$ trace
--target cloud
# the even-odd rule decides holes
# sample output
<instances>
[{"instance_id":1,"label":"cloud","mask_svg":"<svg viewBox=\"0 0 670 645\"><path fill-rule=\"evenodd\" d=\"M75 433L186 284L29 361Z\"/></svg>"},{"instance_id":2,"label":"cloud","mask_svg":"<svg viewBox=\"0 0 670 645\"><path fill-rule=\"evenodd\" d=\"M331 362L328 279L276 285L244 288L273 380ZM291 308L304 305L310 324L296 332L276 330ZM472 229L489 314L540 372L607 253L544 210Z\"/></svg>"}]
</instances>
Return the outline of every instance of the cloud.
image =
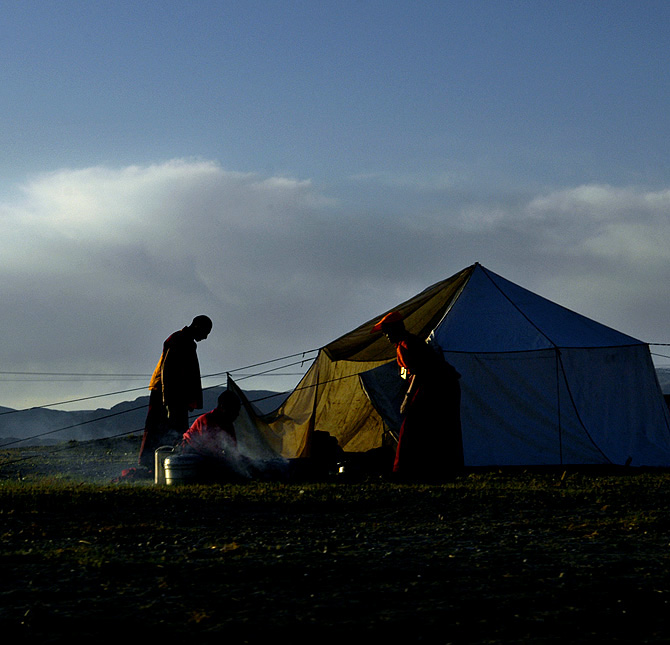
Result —
<instances>
[{"instance_id":1,"label":"cloud","mask_svg":"<svg viewBox=\"0 0 670 645\"><path fill-rule=\"evenodd\" d=\"M145 167L69 169L34 177L22 187L22 199L0 205L0 221L6 234L0 242L0 267L4 278L0 292L5 307L0 328L8 342L0 350L3 365L43 370L114 372L151 372L164 337L202 312L214 318L215 327L203 356L204 371L217 372L307 349L330 340L337 327L336 312L355 272L348 259L348 233L340 229L335 200L316 191L310 181L227 171L211 161L177 160ZM320 324L324 316L331 326Z\"/></svg>"},{"instance_id":2,"label":"cloud","mask_svg":"<svg viewBox=\"0 0 670 645\"><path fill-rule=\"evenodd\" d=\"M5 368L89 372L144 373L151 372L164 337L202 312L214 318L214 330L200 350L203 373L219 372L317 347L475 261L535 291L633 335L661 342L669 309L664 287L670 277L665 255L670 232L670 192L596 185L577 186L541 195L520 195L500 200L479 197L477 191L439 186L423 201L424 184L394 194L394 208L349 209L342 205L356 203L356 194L329 196L308 180L228 171L215 162L185 159L146 166L65 169L31 178L22 188L22 198L0 204L0 269L3 275L0 359Z\"/></svg>"},{"instance_id":3,"label":"cloud","mask_svg":"<svg viewBox=\"0 0 670 645\"><path fill-rule=\"evenodd\" d=\"M532 200L525 210L528 223L542 239L545 250L557 252L563 250L567 257L599 264L603 270L612 270L619 266L621 270L660 271L666 266L666 243L670 229L670 191L647 191L637 188L622 188L603 185L586 185L552 193Z\"/></svg>"},{"instance_id":4,"label":"cloud","mask_svg":"<svg viewBox=\"0 0 670 645\"><path fill-rule=\"evenodd\" d=\"M622 330L652 342L668 334L664 329L669 312L667 299L662 286L670 277L670 267L667 262L667 245L670 240L670 190L650 191L635 187L616 187L605 185L585 185L552 193L533 199L525 210L531 235L537 240L536 247L542 251L553 270L539 273L548 290L557 293L570 291L571 301L589 315L605 317L612 325L623 326Z\"/></svg>"}]
</instances>

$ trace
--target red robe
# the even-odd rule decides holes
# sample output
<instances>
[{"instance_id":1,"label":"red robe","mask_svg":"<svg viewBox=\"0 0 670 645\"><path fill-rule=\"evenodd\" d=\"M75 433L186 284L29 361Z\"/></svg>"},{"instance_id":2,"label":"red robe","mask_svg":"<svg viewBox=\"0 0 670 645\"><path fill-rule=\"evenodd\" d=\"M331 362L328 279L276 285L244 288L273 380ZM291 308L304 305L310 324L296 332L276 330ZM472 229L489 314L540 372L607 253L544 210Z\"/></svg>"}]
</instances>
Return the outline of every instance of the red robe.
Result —
<instances>
[{"instance_id":1,"label":"red robe","mask_svg":"<svg viewBox=\"0 0 670 645\"><path fill-rule=\"evenodd\" d=\"M237 452L237 443L235 429L233 423L222 421L216 409L215 409L198 417L183 436L182 445L186 451L209 457L222 458L224 453Z\"/></svg>"},{"instance_id":2,"label":"red robe","mask_svg":"<svg viewBox=\"0 0 670 645\"><path fill-rule=\"evenodd\" d=\"M400 431L393 471L403 476L432 478L453 475L463 467L463 454L460 415L460 395L459 374L435 349L415 336L410 335L396 344L397 363L407 374L409 385L402 411L404 416Z\"/></svg>"},{"instance_id":3,"label":"red robe","mask_svg":"<svg viewBox=\"0 0 670 645\"><path fill-rule=\"evenodd\" d=\"M200 372L197 354L197 345L195 341L185 328L174 333L164 342L162 354L151 378L149 390L161 390L163 405L168 409L178 411L183 409L187 411L202 408L203 402Z\"/></svg>"},{"instance_id":4,"label":"red robe","mask_svg":"<svg viewBox=\"0 0 670 645\"><path fill-rule=\"evenodd\" d=\"M195 341L185 328L172 334L164 341L162 353L154 371L150 383L150 401L138 461L140 465L153 471L155 450L162 445L174 445L181 435L189 426L189 411L203 407L201 379Z\"/></svg>"},{"instance_id":5,"label":"red robe","mask_svg":"<svg viewBox=\"0 0 670 645\"><path fill-rule=\"evenodd\" d=\"M199 479L203 482L231 482L246 481L254 476L254 469L251 460L240 453L238 449L235 429L232 421L225 419L217 408L207 413L199 416L183 436L181 444L182 450L185 454L196 455L200 458L197 466Z\"/></svg>"}]
</instances>

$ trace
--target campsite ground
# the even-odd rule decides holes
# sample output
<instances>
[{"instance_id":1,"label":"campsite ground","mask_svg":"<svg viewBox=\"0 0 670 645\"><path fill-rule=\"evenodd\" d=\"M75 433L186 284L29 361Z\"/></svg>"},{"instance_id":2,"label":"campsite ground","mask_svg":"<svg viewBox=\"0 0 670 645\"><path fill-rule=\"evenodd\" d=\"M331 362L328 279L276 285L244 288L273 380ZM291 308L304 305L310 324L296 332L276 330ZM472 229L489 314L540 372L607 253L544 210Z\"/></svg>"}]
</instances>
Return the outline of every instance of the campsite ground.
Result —
<instances>
[{"instance_id":1,"label":"campsite ground","mask_svg":"<svg viewBox=\"0 0 670 645\"><path fill-rule=\"evenodd\" d=\"M443 485L397 485L373 477L362 481L283 484L259 483L237 486L157 486L145 481L111 485L110 480L135 460L137 438L101 442L73 443L54 449L5 450L0 456L0 628L30 642L61 643L107 636L172 640L251 642L274 640L334 642L367 640L401 642L443 643L666 642L670 591L670 474L663 472L534 472L530 470L475 472Z\"/></svg>"}]
</instances>

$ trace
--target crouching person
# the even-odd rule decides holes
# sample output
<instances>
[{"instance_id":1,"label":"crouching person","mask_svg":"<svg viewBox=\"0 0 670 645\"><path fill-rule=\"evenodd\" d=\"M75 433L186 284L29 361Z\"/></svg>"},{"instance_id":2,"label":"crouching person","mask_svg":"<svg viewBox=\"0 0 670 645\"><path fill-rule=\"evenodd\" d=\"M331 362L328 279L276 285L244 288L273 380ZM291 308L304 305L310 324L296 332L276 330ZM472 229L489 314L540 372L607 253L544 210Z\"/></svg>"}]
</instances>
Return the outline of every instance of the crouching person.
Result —
<instances>
[{"instance_id":1,"label":"crouching person","mask_svg":"<svg viewBox=\"0 0 670 645\"><path fill-rule=\"evenodd\" d=\"M198 417L184 434L181 443L181 454L198 456L199 460L197 467L198 479L204 482L229 482L246 480L251 477L251 463L238 451L234 421L238 417L241 406L239 399L233 392L226 390L218 398L216 408Z\"/></svg>"}]
</instances>

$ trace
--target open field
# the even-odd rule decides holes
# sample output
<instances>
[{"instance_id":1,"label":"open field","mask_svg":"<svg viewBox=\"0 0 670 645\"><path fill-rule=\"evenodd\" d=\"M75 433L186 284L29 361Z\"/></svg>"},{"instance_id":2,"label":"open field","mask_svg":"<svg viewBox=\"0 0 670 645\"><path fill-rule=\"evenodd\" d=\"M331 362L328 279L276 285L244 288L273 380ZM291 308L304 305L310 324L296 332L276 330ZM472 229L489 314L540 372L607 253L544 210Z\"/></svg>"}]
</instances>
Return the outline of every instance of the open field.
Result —
<instances>
[{"instance_id":1,"label":"open field","mask_svg":"<svg viewBox=\"0 0 670 645\"><path fill-rule=\"evenodd\" d=\"M289 641L293 643L359 641L450 643L669 642L670 583L670 474L665 472L479 471L442 485L400 485L373 478L356 482L159 487L147 482L112 484L110 480L135 461L137 438L63 445L62 450L17 449L0 452L0 627L25 642L60 643L108 636L114 638L191 639L193 643Z\"/></svg>"}]
</instances>

